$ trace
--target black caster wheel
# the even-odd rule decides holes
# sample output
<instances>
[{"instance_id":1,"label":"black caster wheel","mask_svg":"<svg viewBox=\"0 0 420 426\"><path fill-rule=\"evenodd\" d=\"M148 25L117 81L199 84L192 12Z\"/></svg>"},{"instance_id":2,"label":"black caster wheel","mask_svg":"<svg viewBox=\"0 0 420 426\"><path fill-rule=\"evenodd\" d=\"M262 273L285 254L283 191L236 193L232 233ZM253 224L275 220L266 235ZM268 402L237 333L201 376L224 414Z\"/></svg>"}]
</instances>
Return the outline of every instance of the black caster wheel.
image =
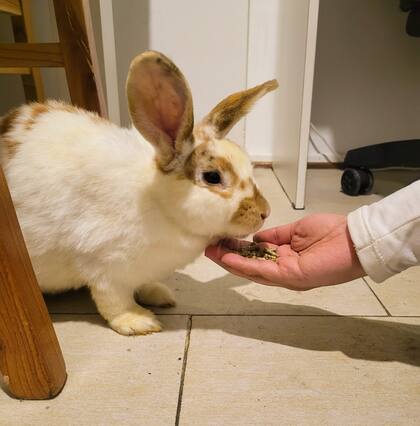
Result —
<instances>
[{"instance_id":1,"label":"black caster wheel","mask_svg":"<svg viewBox=\"0 0 420 426\"><path fill-rule=\"evenodd\" d=\"M367 169L360 169L348 168L343 171L341 182L341 187L343 192L348 195L353 196L362 195L370 193L373 187L374 179L373 174Z\"/></svg>"}]
</instances>

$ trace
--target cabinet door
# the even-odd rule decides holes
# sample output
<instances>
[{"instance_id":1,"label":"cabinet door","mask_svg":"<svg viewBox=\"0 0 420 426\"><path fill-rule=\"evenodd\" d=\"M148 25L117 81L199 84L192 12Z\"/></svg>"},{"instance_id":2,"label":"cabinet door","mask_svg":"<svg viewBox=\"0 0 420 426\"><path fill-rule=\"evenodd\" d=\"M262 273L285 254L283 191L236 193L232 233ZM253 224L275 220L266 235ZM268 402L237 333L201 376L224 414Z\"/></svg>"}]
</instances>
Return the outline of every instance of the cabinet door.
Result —
<instances>
[{"instance_id":1,"label":"cabinet door","mask_svg":"<svg viewBox=\"0 0 420 426\"><path fill-rule=\"evenodd\" d=\"M304 208L305 185L309 136L311 101L316 42L316 35L319 0L266 0L262 2L258 0L250 0L249 31L248 74L247 86L251 86L275 77L279 83L279 89L262 101L248 117L246 123L246 147L255 160L273 160L274 171L295 208Z\"/></svg>"}]
</instances>

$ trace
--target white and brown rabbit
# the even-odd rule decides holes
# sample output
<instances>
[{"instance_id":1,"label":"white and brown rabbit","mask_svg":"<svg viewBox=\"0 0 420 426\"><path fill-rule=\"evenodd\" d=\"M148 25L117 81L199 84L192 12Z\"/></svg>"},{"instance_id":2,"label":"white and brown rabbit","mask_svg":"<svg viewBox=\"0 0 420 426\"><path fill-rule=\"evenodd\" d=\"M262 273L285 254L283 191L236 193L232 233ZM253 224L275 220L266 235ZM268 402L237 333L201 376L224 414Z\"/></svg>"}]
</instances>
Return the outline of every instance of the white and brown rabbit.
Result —
<instances>
[{"instance_id":1,"label":"white and brown rabbit","mask_svg":"<svg viewBox=\"0 0 420 426\"><path fill-rule=\"evenodd\" d=\"M135 300L146 305L170 306L175 304L172 292L158 281L197 258L211 241L228 236L245 236L258 230L269 213L269 205L258 189L253 177L251 164L247 156L238 146L224 138L233 125L246 114L257 99L278 86L275 80L226 97L194 128L192 98L188 84L179 69L163 54L149 51L137 56L131 64L126 85L130 113L134 127L129 129L120 128L95 114L55 101L25 105L8 113L0 122L0 161L5 172L19 220L39 284L44 292L57 292L88 285L99 312L115 331L125 335L144 334L161 330L161 325L151 311L140 306Z\"/></svg>"}]
</instances>

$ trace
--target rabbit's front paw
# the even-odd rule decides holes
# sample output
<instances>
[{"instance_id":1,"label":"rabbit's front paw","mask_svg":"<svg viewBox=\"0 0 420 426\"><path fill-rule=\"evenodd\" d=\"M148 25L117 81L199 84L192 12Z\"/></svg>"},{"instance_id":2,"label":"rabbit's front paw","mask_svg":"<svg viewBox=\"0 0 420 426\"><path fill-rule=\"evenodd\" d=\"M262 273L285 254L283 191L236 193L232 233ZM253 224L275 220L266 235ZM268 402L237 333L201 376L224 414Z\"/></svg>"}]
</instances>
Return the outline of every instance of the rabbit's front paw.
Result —
<instances>
[{"instance_id":1,"label":"rabbit's front paw","mask_svg":"<svg viewBox=\"0 0 420 426\"><path fill-rule=\"evenodd\" d=\"M165 307L172 307L176 304L174 296L171 290L165 285L159 282L153 282L145 284L138 289L135 294L135 299L139 304L152 306Z\"/></svg>"},{"instance_id":2,"label":"rabbit's front paw","mask_svg":"<svg viewBox=\"0 0 420 426\"><path fill-rule=\"evenodd\" d=\"M162 326L153 313L145 309L140 308L138 309L132 310L121 314L112 319L109 323L112 329L123 335L145 335L154 332L158 332L162 330Z\"/></svg>"}]
</instances>

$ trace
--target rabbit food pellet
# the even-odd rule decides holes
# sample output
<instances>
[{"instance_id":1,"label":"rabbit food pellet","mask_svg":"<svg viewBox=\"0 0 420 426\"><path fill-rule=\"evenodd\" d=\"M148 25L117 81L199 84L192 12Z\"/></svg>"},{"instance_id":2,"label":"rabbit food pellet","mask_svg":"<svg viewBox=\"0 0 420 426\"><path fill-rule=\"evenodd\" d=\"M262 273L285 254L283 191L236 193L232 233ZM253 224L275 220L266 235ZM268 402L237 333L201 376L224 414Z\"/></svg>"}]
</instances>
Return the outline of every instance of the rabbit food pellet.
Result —
<instances>
[{"instance_id":1,"label":"rabbit food pellet","mask_svg":"<svg viewBox=\"0 0 420 426\"><path fill-rule=\"evenodd\" d=\"M244 257L252 258L257 259L263 259L267 260L276 261L278 257L277 253L275 249L266 248L258 246L256 243L251 243L250 245L242 247L237 253Z\"/></svg>"}]
</instances>

